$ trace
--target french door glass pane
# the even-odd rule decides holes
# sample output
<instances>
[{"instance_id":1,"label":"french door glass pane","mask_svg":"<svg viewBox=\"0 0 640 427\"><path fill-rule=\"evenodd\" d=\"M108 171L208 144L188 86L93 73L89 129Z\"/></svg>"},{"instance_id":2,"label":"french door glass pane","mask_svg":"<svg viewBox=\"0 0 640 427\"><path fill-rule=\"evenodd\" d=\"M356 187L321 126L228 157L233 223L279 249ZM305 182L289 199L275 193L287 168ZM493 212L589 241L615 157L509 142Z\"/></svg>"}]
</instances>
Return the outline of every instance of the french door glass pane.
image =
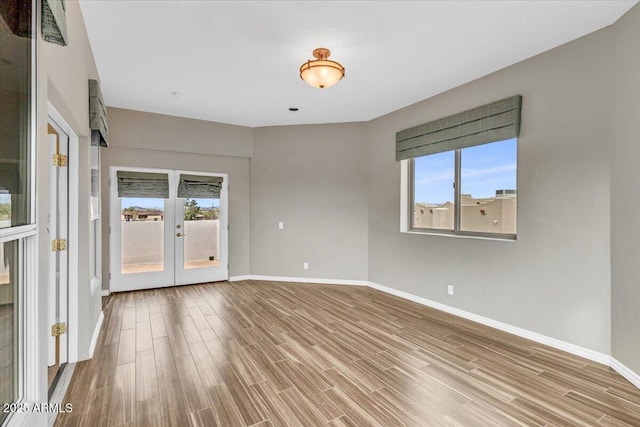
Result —
<instances>
[{"instance_id":1,"label":"french door glass pane","mask_svg":"<svg viewBox=\"0 0 640 427\"><path fill-rule=\"evenodd\" d=\"M467 148L461 150L461 194L460 231L467 231L512 234L516 234L516 219L517 197L516 185L517 177L517 139L511 139L503 141Z\"/></svg>"},{"instance_id":2,"label":"french door glass pane","mask_svg":"<svg viewBox=\"0 0 640 427\"><path fill-rule=\"evenodd\" d=\"M121 198L121 273L125 274L164 271L164 233L165 199L159 198Z\"/></svg>"},{"instance_id":3,"label":"french door glass pane","mask_svg":"<svg viewBox=\"0 0 640 427\"><path fill-rule=\"evenodd\" d=\"M19 241L15 240L0 244L0 400L0 404L15 402L18 397L18 290ZM0 414L0 425L8 414L3 411Z\"/></svg>"},{"instance_id":4,"label":"french door glass pane","mask_svg":"<svg viewBox=\"0 0 640 427\"><path fill-rule=\"evenodd\" d=\"M31 102L32 27L31 22L31 1L2 1L0 5L0 41L0 120L0 228L4 228L23 225L31 223L30 207L31 201L30 187L31 183L30 174Z\"/></svg>"},{"instance_id":5,"label":"french door glass pane","mask_svg":"<svg viewBox=\"0 0 640 427\"><path fill-rule=\"evenodd\" d=\"M195 198L184 200L184 258L183 265L185 269L219 266L219 224L220 202L219 198Z\"/></svg>"},{"instance_id":6,"label":"french door glass pane","mask_svg":"<svg viewBox=\"0 0 640 427\"><path fill-rule=\"evenodd\" d=\"M413 211L414 215L413 222L413 228L445 229L453 231L455 207L454 209L455 192L453 186L455 179L455 151L449 151L441 153L420 157L414 159L414 167L413 198L414 202Z\"/></svg>"}]
</instances>

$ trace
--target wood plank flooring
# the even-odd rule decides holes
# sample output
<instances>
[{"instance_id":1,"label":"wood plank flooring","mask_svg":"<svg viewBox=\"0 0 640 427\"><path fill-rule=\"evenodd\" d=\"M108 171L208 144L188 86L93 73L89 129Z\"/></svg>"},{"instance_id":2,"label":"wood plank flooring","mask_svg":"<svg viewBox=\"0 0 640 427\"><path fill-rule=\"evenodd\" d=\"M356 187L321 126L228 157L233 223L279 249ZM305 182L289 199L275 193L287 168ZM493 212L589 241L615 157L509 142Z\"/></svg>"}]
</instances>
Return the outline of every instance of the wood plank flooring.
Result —
<instances>
[{"instance_id":1,"label":"wood plank flooring","mask_svg":"<svg viewBox=\"0 0 640 427\"><path fill-rule=\"evenodd\" d=\"M78 364L64 402L73 403L73 412L60 414L56 426L385 426L640 426L640 391L609 368L563 352L364 287L246 281L242 282L206 284L115 294L109 298L94 358Z\"/></svg>"}]
</instances>

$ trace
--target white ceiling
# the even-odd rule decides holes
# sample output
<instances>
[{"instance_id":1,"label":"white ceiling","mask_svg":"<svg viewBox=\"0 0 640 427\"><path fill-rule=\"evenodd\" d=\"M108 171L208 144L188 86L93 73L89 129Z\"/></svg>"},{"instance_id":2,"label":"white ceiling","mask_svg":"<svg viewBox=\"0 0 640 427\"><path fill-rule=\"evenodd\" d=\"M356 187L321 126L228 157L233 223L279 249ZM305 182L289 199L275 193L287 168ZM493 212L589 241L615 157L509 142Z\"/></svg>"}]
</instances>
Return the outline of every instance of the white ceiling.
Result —
<instances>
[{"instance_id":1,"label":"white ceiling","mask_svg":"<svg viewBox=\"0 0 640 427\"><path fill-rule=\"evenodd\" d=\"M100 76L106 103L111 106L255 127L262 126L338 122L366 121L432 96L612 24L637 1L339 1L153 1L81 0L81 6ZM335 86L322 90L309 86L299 78L299 67L316 47L328 47L332 52L331 59L341 62L346 67L346 77ZM288 107L298 107L300 112L289 112ZM172 92L181 92L183 97L175 97Z\"/></svg>"}]
</instances>

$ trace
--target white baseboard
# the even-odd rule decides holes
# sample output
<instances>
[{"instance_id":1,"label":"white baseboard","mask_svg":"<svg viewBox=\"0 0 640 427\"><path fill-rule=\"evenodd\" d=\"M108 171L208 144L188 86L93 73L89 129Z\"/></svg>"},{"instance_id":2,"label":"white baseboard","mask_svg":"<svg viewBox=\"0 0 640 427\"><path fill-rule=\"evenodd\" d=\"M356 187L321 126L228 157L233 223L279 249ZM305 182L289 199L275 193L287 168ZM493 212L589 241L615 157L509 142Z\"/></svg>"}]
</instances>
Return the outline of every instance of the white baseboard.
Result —
<instances>
[{"instance_id":1,"label":"white baseboard","mask_svg":"<svg viewBox=\"0 0 640 427\"><path fill-rule=\"evenodd\" d=\"M424 305L442 311L509 333L579 356L605 365L609 366L611 357L605 354L573 344L541 334L485 317L437 302L388 287L373 282L369 282L369 287Z\"/></svg>"},{"instance_id":2,"label":"white baseboard","mask_svg":"<svg viewBox=\"0 0 640 427\"><path fill-rule=\"evenodd\" d=\"M110 294L110 290L106 289L102 289L101 292L101 296L109 296Z\"/></svg>"},{"instance_id":3,"label":"white baseboard","mask_svg":"<svg viewBox=\"0 0 640 427\"><path fill-rule=\"evenodd\" d=\"M365 280L352 280L330 279L319 278L303 277L277 276L251 275L246 275L244 276L238 276L230 277L229 281L249 280L268 281L290 282L297 283L309 283L326 284L339 285L362 286L369 286L369 282Z\"/></svg>"},{"instance_id":4,"label":"white baseboard","mask_svg":"<svg viewBox=\"0 0 640 427\"><path fill-rule=\"evenodd\" d=\"M612 357L609 366L630 382L635 386L640 389L640 374L636 373L616 359Z\"/></svg>"},{"instance_id":5,"label":"white baseboard","mask_svg":"<svg viewBox=\"0 0 640 427\"><path fill-rule=\"evenodd\" d=\"M230 276L228 280L230 282L241 281L248 280L252 280L252 277L254 276L248 275L243 275L239 276Z\"/></svg>"},{"instance_id":6,"label":"white baseboard","mask_svg":"<svg viewBox=\"0 0 640 427\"><path fill-rule=\"evenodd\" d=\"M92 358L94 353L97 342L102 324L104 320L104 314L101 310L100 315L95 328L94 331L90 345L89 352L89 358Z\"/></svg>"}]
</instances>

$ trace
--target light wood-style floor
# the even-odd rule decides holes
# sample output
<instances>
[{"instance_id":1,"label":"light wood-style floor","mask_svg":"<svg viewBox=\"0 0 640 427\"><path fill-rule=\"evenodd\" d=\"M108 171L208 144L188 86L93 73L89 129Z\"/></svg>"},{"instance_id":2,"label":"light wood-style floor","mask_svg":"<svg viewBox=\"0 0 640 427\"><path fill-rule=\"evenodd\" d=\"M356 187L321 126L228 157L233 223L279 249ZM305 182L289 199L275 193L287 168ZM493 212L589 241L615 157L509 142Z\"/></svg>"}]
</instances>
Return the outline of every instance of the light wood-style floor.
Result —
<instances>
[{"instance_id":1,"label":"light wood-style floor","mask_svg":"<svg viewBox=\"0 0 640 427\"><path fill-rule=\"evenodd\" d=\"M207 284L117 294L110 296L94 359L78 364L65 401L73 404L73 412L59 415L57 426L325 426L536 426L640 426L640 391L607 367L368 288L358 287L247 281L243 282Z\"/></svg>"}]
</instances>

